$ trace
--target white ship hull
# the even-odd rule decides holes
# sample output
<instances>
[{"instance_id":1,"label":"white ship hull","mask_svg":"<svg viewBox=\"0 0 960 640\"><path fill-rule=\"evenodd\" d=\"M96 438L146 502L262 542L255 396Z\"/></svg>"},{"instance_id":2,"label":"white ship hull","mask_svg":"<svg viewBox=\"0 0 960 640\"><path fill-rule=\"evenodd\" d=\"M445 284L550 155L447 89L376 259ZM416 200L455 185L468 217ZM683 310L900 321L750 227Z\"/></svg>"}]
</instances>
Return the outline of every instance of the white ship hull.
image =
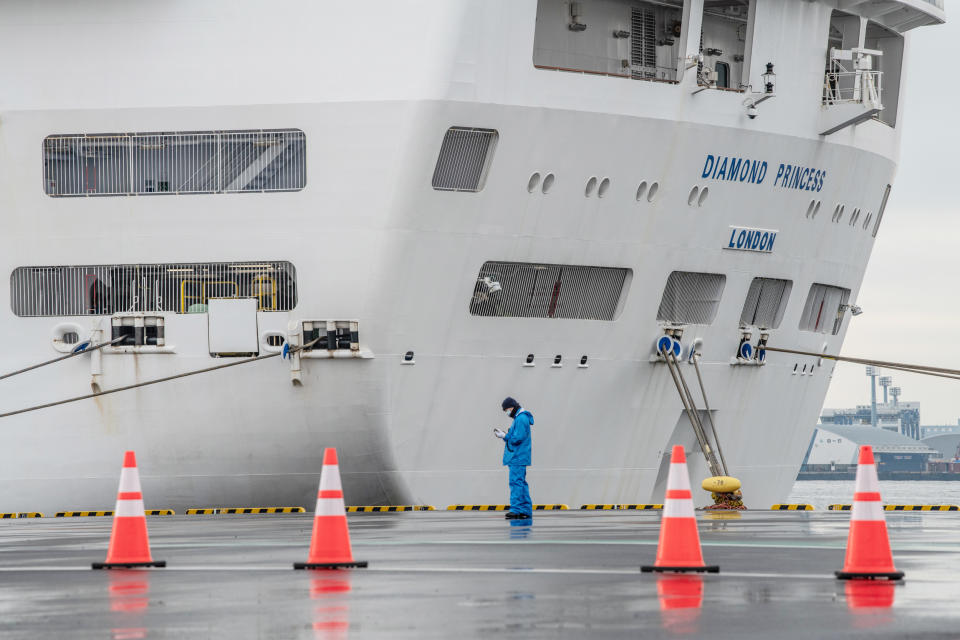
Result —
<instances>
[{"instance_id":1,"label":"white ship hull","mask_svg":"<svg viewBox=\"0 0 960 640\"><path fill-rule=\"evenodd\" d=\"M898 130L874 120L823 139L816 130L819 77L788 84L820 50L807 52L790 22L805 16L822 27L830 12L817 4L770 1L779 37L778 94L755 121L744 118L743 95L710 90L692 97L688 87L538 70L529 62L536 2L377 4L375 18L349 7L301 6L296 20L269 18L262 46L251 52L233 39L252 28L256 3L229 4L241 25L211 27L211 42L197 44L202 22L191 7L168 10L186 35L178 50L166 54L175 69L210 57L210 48L242 59L255 83L225 79L203 64L176 78L140 78L134 71L157 63L149 52L131 50L111 67L115 79L66 77L54 92L20 78L0 107L0 300L12 298L10 274L20 266L284 260L296 265L298 302L291 311L257 313L258 331L285 333L309 319L357 319L363 358L302 358L299 384L292 384L291 361L277 358L0 419L6 461L0 467L0 511L103 509L112 505L123 449L136 449L148 508L311 505L324 447L338 447L348 504L503 503L507 482L492 427L505 426L498 402L511 394L535 415L531 493L539 504L662 502L664 455L674 443L699 451L666 365L651 361L653 341L664 332L656 314L668 275L675 270L726 274L724 296L713 324L686 326L682 343L702 339L704 382L729 470L743 481L747 506L765 508L787 496L806 450L833 371L830 362L771 353L762 367L731 364L739 344L741 307L752 277L786 278L794 283L781 326L770 332L770 345L836 354L848 329L849 313L836 335L797 330L810 283L840 284L856 299L874 239L862 225L830 222L835 204L876 212L895 170ZM242 130L294 126L307 135L307 188L292 193L54 199L44 194L40 145L46 136L78 132ZM629 268L633 272L616 321L478 317L468 311L479 268L490 260ZM90 393L92 375L104 390L224 363L210 357L207 314L164 313L167 353L131 353L108 349L0 381L0 413ZM430 183L443 133L454 125L495 128L500 136L484 189L477 193L436 191ZM0 307L0 374L56 356L51 337L64 322L109 331L109 316L18 317L5 302ZM829 176L820 192L760 185L703 178L707 155L736 157L822 168ZM61 33L49 20L60 12L68 23L80 8L64 5L33 22L24 5L10 4L1 46L5 57L32 32ZM143 10L113 7L116 25L94 26L86 41L97 59L110 59L111 38ZM729 250L730 227L777 230L776 249L769 253ZM360 23L383 40L380 52L342 53ZM391 21L411 26L410 13L432 17L422 32L388 35ZM525 188L533 171L557 175L549 195ZM591 175L611 180L604 198L583 196ZM635 198L640 181L661 185L654 202ZM710 188L702 207L687 204L693 186ZM340 24L317 43L307 25ZM709 476L701 454L690 456L693 477ZM371 72L384 48L396 52L388 67ZM43 55L23 65L37 75L51 60ZM804 216L812 199L823 202L816 218ZM160 19L164 10L154 6L144 20Z\"/></svg>"}]
</instances>

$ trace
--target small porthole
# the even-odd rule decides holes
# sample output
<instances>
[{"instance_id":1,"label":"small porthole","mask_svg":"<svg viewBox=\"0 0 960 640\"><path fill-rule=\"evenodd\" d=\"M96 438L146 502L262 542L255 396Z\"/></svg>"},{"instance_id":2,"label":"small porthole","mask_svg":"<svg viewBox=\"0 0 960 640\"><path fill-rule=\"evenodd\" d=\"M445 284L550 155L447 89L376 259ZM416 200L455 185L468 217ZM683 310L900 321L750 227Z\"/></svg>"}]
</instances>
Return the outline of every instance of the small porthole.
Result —
<instances>
[{"instance_id":1,"label":"small porthole","mask_svg":"<svg viewBox=\"0 0 960 640\"><path fill-rule=\"evenodd\" d=\"M580 360L579 365L579 367L587 367L588 365L588 357L587 355L583 355Z\"/></svg>"},{"instance_id":2,"label":"small porthole","mask_svg":"<svg viewBox=\"0 0 960 640\"><path fill-rule=\"evenodd\" d=\"M542 193L545 194L549 193L554 184L555 180L555 176L553 173L549 173L543 178L542 189Z\"/></svg>"},{"instance_id":3,"label":"small porthole","mask_svg":"<svg viewBox=\"0 0 960 640\"><path fill-rule=\"evenodd\" d=\"M822 203L821 201L817 201L816 205L813 211L812 217L815 218L819 212Z\"/></svg>"},{"instance_id":4,"label":"small porthole","mask_svg":"<svg viewBox=\"0 0 960 640\"><path fill-rule=\"evenodd\" d=\"M702 207L705 203L709 194L709 187L705 187L701 189L700 194L698 200L698 206Z\"/></svg>"},{"instance_id":5,"label":"small porthole","mask_svg":"<svg viewBox=\"0 0 960 640\"><path fill-rule=\"evenodd\" d=\"M588 181L585 188L585 197L591 197L596 190L598 181L596 177L591 177Z\"/></svg>"},{"instance_id":6,"label":"small porthole","mask_svg":"<svg viewBox=\"0 0 960 640\"><path fill-rule=\"evenodd\" d=\"M816 202L815 200L811 200L808 206L806 213L806 218L810 218L813 214L815 208Z\"/></svg>"},{"instance_id":7,"label":"small porthole","mask_svg":"<svg viewBox=\"0 0 960 640\"><path fill-rule=\"evenodd\" d=\"M286 340L283 335L275 334L269 334L266 338L266 344L271 347L282 347Z\"/></svg>"},{"instance_id":8,"label":"small porthole","mask_svg":"<svg viewBox=\"0 0 960 640\"><path fill-rule=\"evenodd\" d=\"M648 192L647 197L648 202L654 202L658 192L659 188L659 182L655 182L650 185Z\"/></svg>"},{"instance_id":9,"label":"small porthole","mask_svg":"<svg viewBox=\"0 0 960 640\"><path fill-rule=\"evenodd\" d=\"M537 189L540 184L541 177L539 172L534 172L530 177L528 181L527 190L531 193Z\"/></svg>"},{"instance_id":10,"label":"small porthole","mask_svg":"<svg viewBox=\"0 0 960 640\"><path fill-rule=\"evenodd\" d=\"M608 191L610 186L610 179L605 177L601 181L599 185L598 192L598 197L604 197Z\"/></svg>"},{"instance_id":11,"label":"small porthole","mask_svg":"<svg viewBox=\"0 0 960 640\"><path fill-rule=\"evenodd\" d=\"M647 190L648 186L646 181L642 181L639 185L636 194L636 200L641 201L645 197Z\"/></svg>"},{"instance_id":12,"label":"small porthole","mask_svg":"<svg viewBox=\"0 0 960 640\"><path fill-rule=\"evenodd\" d=\"M797 364L799 363L795 363L794 367L793 368L793 373L795 374L797 371L799 365Z\"/></svg>"},{"instance_id":13,"label":"small porthole","mask_svg":"<svg viewBox=\"0 0 960 640\"><path fill-rule=\"evenodd\" d=\"M525 360L525 364L530 365L534 364L534 354L528 354Z\"/></svg>"},{"instance_id":14,"label":"small porthole","mask_svg":"<svg viewBox=\"0 0 960 640\"><path fill-rule=\"evenodd\" d=\"M869 212L866 217L862 227L865 231L869 226L872 219L873 213Z\"/></svg>"},{"instance_id":15,"label":"small porthole","mask_svg":"<svg viewBox=\"0 0 960 640\"><path fill-rule=\"evenodd\" d=\"M554 357L553 364L554 367L558 367L562 366L562 355L559 355L559 354Z\"/></svg>"},{"instance_id":16,"label":"small porthole","mask_svg":"<svg viewBox=\"0 0 960 640\"><path fill-rule=\"evenodd\" d=\"M68 344L77 344L79 341L79 335L77 332L69 331L63 333L61 337L63 343Z\"/></svg>"},{"instance_id":17,"label":"small porthole","mask_svg":"<svg viewBox=\"0 0 960 640\"><path fill-rule=\"evenodd\" d=\"M693 206L697 201L699 194L699 186L694 186L691 190L688 196L688 205Z\"/></svg>"},{"instance_id":18,"label":"small porthole","mask_svg":"<svg viewBox=\"0 0 960 640\"><path fill-rule=\"evenodd\" d=\"M837 219L838 224L842 219L845 211L845 205L841 205L839 211Z\"/></svg>"},{"instance_id":19,"label":"small porthole","mask_svg":"<svg viewBox=\"0 0 960 640\"><path fill-rule=\"evenodd\" d=\"M403 360L406 363L410 363L414 361L415 356L414 351L411 350L404 353Z\"/></svg>"}]
</instances>

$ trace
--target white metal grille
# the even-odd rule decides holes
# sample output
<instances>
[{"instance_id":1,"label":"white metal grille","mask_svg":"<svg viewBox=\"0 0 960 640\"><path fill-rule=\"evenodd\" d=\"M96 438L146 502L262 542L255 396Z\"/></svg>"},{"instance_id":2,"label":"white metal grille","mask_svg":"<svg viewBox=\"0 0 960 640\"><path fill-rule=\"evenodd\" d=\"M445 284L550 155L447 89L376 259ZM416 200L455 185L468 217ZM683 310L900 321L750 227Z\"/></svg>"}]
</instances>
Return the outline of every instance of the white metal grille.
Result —
<instances>
[{"instance_id":1,"label":"white metal grille","mask_svg":"<svg viewBox=\"0 0 960 640\"><path fill-rule=\"evenodd\" d=\"M433 189L442 190L475 192L482 189L494 146L498 137L497 131L490 129L452 127L446 132L440 151L432 180Z\"/></svg>"},{"instance_id":2,"label":"white metal grille","mask_svg":"<svg viewBox=\"0 0 960 640\"><path fill-rule=\"evenodd\" d=\"M154 264L23 267L16 268L11 275L11 308L16 316L56 316L101 315L130 311L192 313L205 313L208 299L218 297L252 297L257 299L259 311L288 311L294 308L297 300L295 268L289 261L266 262L176 263Z\"/></svg>"},{"instance_id":3,"label":"white metal grille","mask_svg":"<svg viewBox=\"0 0 960 640\"><path fill-rule=\"evenodd\" d=\"M631 75L635 78L647 78L656 77L656 21L655 8L649 5L631 7L631 32L630 37L631 59Z\"/></svg>"},{"instance_id":4,"label":"white metal grille","mask_svg":"<svg viewBox=\"0 0 960 640\"><path fill-rule=\"evenodd\" d=\"M701 273L676 271L671 273L666 284L657 315L658 320L680 324L711 324L716 316L723 290L725 286L726 276L722 274Z\"/></svg>"},{"instance_id":5,"label":"white metal grille","mask_svg":"<svg viewBox=\"0 0 960 640\"><path fill-rule=\"evenodd\" d=\"M486 262L480 270L471 301L470 313L477 316L614 320L629 269L619 268L501 262Z\"/></svg>"},{"instance_id":6,"label":"white metal grille","mask_svg":"<svg viewBox=\"0 0 960 640\"><path fill-rule=\"evenodd\" d=\"M175 133L60 135L46 137L43 148L45 193L52 196L95 196L287 191L303 189L306 183L306 142L304 132L294 129L278 130L226 131Z\"/></svg>"},{"instance_id":7,"label":"white metal grille","mask_svg":"<svg viewBox=\"0 0 960 640\"><path fill-rule=\"evenodd\" d=\"M780 325L790 293L792 286L792 282L788 280L757 277L753 279L745 301L740 320L741 325L750 325L765 328L776 328Z\"/></svg>"},{"instance_id":8,"label":"white metal grille","mask_svg":"<svg viewBox=\"0 0 960 640\"><path fill-rule=\"evenodd\" d=\"M844 311L840 308L848 303L850 290L845 288L829 285L815 283L811 286L798 329L813 332L838 334L841 327Z\"/></svg>"}]
</instances>

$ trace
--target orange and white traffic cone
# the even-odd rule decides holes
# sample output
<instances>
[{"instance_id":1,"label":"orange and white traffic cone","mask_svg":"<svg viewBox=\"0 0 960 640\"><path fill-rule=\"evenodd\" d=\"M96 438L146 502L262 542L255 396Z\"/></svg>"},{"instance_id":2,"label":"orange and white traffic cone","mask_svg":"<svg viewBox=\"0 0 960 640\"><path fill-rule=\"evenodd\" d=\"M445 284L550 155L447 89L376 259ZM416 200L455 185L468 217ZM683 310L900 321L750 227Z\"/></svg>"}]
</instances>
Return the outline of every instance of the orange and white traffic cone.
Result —
<instances>
[{"instance_id":1,"label":"orange and white traffic cone","mask_svg":"<svg viewBox=\"0 0 960 640\"><path fill-rule=\"evenodd\" d=\"M673 447L663 510L657 555L654 566L641 566L642 572L719 572L719 567L714 565L705 565L701 549L684 450L682 446L677 445Z\"/></svg>"},{"instance_id":2,"label":"orange and white traffic cone","mask_svg":"<svg viewBox=\"0 0 960 640\"><path fill-rule=\"evenodd\" d=\"M144 567L166 567L166 561L154 561L151 555L143 500L134 451L125 451L114 515L112 532L105 562L92 564L92 569L102 569Z\"/></svg>"},{"instance_id":3,"label":"orange and white traffic cone","mask_svg":"<svg viewBox=\"0 0 960 640\"><path fill-rule=\"evenodd\" d=\"M307 563L294 563L294 569L332 569L356 567L360 568L367 567L367 561L354 561L350 543L348 526L336 450L332 448L325 448L324 457L319 486L309 555Z\"/></svg>"},{"instance_id":4,"label":"orange and white traffic cone","mask_svg":"<svg viewBox=\"0 0 960 640\"><path fill-rule=\"evenodd\" d=\"M860 449L846 554L843 570L834 573L840 579L875 579L900 580L905 574L896 570L893 561L884 514L877 473L871 445L862 445Z\"/></svg>"}]
</instances>

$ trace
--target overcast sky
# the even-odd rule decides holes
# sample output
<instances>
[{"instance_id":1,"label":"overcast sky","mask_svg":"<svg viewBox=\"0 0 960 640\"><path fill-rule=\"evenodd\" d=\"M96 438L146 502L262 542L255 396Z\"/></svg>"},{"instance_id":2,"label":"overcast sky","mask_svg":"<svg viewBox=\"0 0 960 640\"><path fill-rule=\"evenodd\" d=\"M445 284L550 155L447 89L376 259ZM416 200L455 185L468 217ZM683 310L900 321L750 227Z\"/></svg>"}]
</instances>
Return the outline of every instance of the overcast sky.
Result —
<instances>
[{"instance_id":1,"label":"overcast sky","mask_svg":"<svg viewBox=\"0 0 960 640\"><path fill-rule=\"evenodd\" d=\"M960 244L960 221L957 195L960 189L960 98L958 70L951 64L960 39L960 13L948 2L947 9L952 22L942 26L921 28L913 31L904 76L906 81L900 165L857 303L865 312L852 319L841 354L960 369ZM960 414L960 382L891 371L895 386L902 386L901 400L921 402L921 424L956 424ZM869 403L869 381L861 365L838 363L824 406L835 408Z\"/></svg>"}]
</instances>

